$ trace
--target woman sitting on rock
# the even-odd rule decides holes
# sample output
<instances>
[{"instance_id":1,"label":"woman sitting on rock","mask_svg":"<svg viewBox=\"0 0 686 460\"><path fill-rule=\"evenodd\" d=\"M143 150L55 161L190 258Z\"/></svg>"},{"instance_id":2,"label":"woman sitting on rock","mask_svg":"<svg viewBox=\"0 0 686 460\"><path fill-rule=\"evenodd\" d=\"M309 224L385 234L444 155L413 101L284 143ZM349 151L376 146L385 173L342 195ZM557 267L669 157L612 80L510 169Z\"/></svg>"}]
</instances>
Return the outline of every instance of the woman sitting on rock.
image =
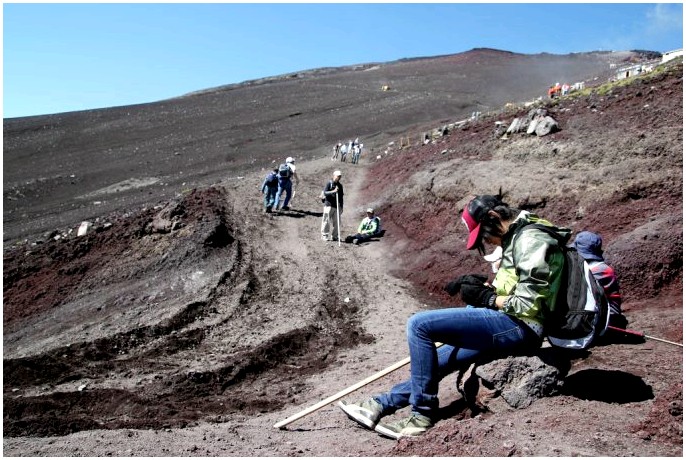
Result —
<instances>
[{"instance_id":1,"label":"woman sitting on rock","mask_svg":"<svg viewBox=\"0 0 686 460\"><path fill-rule=\"evenodd\" d=\"M407 322L407 337L410 354L410 380L396 385L389 391L357 404L338 402L343 411L354 421L385 436L397 439L403 436L417 436L427 431L437 420L439 401L437 397L439 380L456 370L464 369L478 359L494 359L501 356L528 354L541 346L543 334L543 312L554 303L561 283L564 257L555 238L543 231L535 228L521 229L526 225L535 223L549 226L566 239L571 235L569 230L559 228L529 212L510 208L499 195L482 195L474 198L463 208L462 219L469 232L467 250L476 249L484 255L484 242L503 248L502 260L492 285L485 284L487 277L479 275L464 275L449 283L446 288L450 295L460 294L467 307L438 309L414 314ZM412 407L411 416L392 423L379 423L380 419L408 405ZM443 346L436 348L434 342L442 342ZM513 238L521 231L514 243Z\"/></svg>"}]
</instances>

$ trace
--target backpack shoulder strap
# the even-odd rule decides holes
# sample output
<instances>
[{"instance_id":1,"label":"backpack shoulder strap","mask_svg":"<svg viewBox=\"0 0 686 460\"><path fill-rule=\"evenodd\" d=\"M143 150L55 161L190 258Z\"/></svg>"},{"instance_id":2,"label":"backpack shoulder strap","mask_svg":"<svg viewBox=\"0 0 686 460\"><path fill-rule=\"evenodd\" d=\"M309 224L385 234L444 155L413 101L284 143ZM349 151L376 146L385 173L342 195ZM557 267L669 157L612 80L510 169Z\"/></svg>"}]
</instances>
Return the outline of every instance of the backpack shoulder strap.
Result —
<instances>
[{"instance_id":1,"label":"backpack shoulder strap","mask_svg":"<svg viewBox=\"0 0 686 460\"><path fill-rule=\"evenodd\" d=\"M558 242L558 247L564 252L567 248L565 244L565 239L550 227L542 224L531 223L524 225L518 229L512 239L512 247L513 259L515 259L514 252L516 242L519 237L523 232L525 230L529 228L534 228L542 231L554 238Z\"/></svg>"},{"instance_id":2,"label":"backpack shoulder strap","mask_svg":"<svg viewBox=\"0 0 686 460\"><path fill-rule=\"evenodd\" d=\"M558 243L562 247L566 247L565 244L566 239L558 233L551 227L546 225L532 223L523 226L518 230L513 239L513 245L515 240L522 232L522 231L528 228L534 228L542 231L553 237Z\"/></svg>"}]
</instances>

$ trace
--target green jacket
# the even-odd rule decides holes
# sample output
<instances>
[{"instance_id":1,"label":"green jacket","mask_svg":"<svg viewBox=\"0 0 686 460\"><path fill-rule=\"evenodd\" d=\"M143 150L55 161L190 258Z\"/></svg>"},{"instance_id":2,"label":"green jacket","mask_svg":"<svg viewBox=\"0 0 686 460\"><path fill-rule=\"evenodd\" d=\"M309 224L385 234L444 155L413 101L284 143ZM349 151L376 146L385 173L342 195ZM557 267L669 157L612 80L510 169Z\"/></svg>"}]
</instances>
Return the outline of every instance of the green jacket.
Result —
<instances>
[{"instance_id":1,"label":"green jacket","mask_svg":"<svg viewBox=\"0 0 686 460\"><path fill-rule=\"evenodd\" d=\"M375 235L379 230L379 218L376 216L372 218L365 217L361 222L358 228L358 233L363 234Z\"/></svg>"},{"instance_id":2,"label":"green jacket","mask_svg":"<svg viewBox=\"0 0 686 460\"><path fill-rule=\"evenodd\" d=\"M550 306L555 304L562 280L564 257L555 238L535 228L522 230L513 245L514 236L527 224L536 223L553 227L561 235L568 239L571 235L571 230L564 228L557 228L547 221L527 211L522 211L515 221L511 224L502 241L503 253L500 267L493 282L497 295L508 297L502 310L506 313L525 320L534 321L542 326Z\"/></svg>"}]
</instances>

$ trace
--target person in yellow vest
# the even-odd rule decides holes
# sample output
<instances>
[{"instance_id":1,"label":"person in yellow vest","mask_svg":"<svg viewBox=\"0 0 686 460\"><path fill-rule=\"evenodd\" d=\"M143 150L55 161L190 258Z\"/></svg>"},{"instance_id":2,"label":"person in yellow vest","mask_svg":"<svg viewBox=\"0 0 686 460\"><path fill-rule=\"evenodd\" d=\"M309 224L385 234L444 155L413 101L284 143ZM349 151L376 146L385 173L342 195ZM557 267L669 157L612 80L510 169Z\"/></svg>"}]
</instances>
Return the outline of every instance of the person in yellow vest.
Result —
<instances>
[{"instance_id":1,"label":"person in yellow vest","mask_svg":"<svg viewBox=\"0 0 686 460\"><path fill-rule=\"evenodd\" d=\"M379 217L375 215L373 207L366 210L366 216L359 225L356 234L352 235L348 235L345 239L345 243L352 243L356 245L369 241L372 238L376 236L381 236L382 233L381 224Z\"/></svg>"}]
</instances>

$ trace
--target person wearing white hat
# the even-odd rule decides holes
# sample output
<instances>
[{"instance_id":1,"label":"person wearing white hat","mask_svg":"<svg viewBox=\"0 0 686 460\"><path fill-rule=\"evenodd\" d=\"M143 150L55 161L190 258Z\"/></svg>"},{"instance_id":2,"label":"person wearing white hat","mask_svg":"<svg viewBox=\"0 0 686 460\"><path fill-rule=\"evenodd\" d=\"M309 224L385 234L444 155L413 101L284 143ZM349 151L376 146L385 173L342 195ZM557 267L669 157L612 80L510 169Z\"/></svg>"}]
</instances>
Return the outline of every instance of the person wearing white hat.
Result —
<instances>
[{"instance_id":1,"label":"person wearing white hat","mask_svg":"<svg viewBox=\"0 0 686 460\"><path fill-rule=\"evenodd\" d=\"M322 200L324 207L321 228L321 232L322 240L327 241L335 241L340 239L340 233L339 224L340 216L343 211L343 198L344 196L343 185L340 181L342 175L341 171L337 170L332 173L332 179L327 182L322 192Z\"/></svg>"},{"instance_id":2,"label":"person wearing white hat","mask_svg":"<svg viewBox=\"0 0 686 460\"><path fill-rule=\"evenodd\" d=\"M361 222L357 229L357 233L353 235L349 235L345 238L345 242L357 245L370 240L375 236L380 236L381 230L381 223L379 217L375 216L374 209L370 207L366 211L366 217Z\"/></svg>"},{"instance_id":3,"label":"person wearing white hat","mask_svg":"<svg viewBox=\"0 0 686 460\"><path fill-rule=\"evenodd\" d=\"M278 210L281 196L284 190L287 193L283 203L282 209L287 211L290 210L289 205L293 195L293 185L292 180L295 180L295 185L299 185L299 178L296 172L295 161L293 157L288 157L285 163L278 167L278 187L274 203L274 210Z\"/></svg>"}]
</instances>

